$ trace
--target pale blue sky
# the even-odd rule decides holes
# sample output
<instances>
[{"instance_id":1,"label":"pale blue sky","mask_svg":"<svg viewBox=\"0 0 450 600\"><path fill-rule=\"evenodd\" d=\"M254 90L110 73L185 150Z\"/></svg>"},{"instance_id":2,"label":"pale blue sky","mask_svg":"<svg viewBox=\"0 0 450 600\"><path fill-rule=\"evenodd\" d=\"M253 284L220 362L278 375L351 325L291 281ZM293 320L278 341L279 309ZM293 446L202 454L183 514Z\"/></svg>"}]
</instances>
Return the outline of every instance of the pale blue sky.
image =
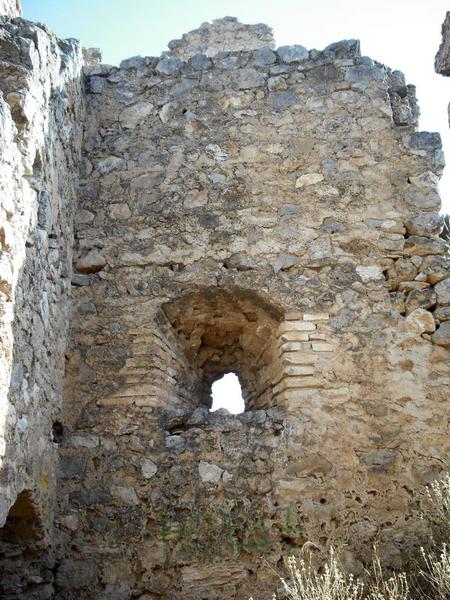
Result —
<instances>
[{"instance_id":1,"label":"pale blue sky","mask_svg":"<svg viewBox=\"0 0 450 600\"><path fill-rule=\"evenodd\" d=\"M416 85L422 114L420 122L421 129L441 132L448 161L450 165L450 136L447 117L447 106L450 99L450 79L435 74L433 66L434 58L440 42L440 26L450 5L447 0L127 0L23 0L24 17L46 23L61 37L76 37L86 46L101 47L105 63L118 64L122 59L137 55L157 56L166 49L167 42L211 19L231 15L246 23L265 22L273 28L277 45L299 43L307 47L320 49L332 42L347 38L360 38L363 53L405 73L408 82ZM450 166L446 171L441 183L441 194L446 211L450 213Z\"/></svg>"}]
</instances>

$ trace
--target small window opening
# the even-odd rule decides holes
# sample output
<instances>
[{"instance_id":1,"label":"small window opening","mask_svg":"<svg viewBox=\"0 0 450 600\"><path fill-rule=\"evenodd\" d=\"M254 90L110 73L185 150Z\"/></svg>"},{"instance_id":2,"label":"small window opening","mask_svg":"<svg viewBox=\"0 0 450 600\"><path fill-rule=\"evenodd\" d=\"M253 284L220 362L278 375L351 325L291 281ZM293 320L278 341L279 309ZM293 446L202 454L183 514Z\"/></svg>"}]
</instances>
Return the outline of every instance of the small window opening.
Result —
<instances>
[{"instance_id":1,"label":"small window opening","mask_svg":"<svg viewBox=\"0 0 450 600\"><path fill-rule=\"evenodd\" d=\"M212 403L210 411L213 412L221 408L224 408L232 414L239 414L245 411L245 405L239 380L235 373L228 373L213 383L211 387Z\"/></svg>"},{"instance_id":2,"label":"small window opening","mask_svg":"<svg viewBox=\"0 0 450 600\"><path fill-rule=\"evenodd\" d=\"M57 444L61 444L63 442L64 434L64 428L62 424L58 421L55 421L52 426L53 442Z\"/></svg>"}]
</instances>

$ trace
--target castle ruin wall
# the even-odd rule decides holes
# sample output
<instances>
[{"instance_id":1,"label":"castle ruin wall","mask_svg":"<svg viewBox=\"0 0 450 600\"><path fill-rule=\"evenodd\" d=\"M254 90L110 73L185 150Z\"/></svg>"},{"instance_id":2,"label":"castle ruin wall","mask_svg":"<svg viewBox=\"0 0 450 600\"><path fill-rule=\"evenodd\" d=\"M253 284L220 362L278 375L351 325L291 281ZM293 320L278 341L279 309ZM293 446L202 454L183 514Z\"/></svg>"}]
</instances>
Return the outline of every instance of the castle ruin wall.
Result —
<instances>
[{"instance_id":1,"label":"castle ruin wall","mask_svg":"<svg viewBox=\"0 0 450 600\"><path fill-rule=\"evenodd\" d=\"M450 12L447 12L446 17L442 25L442 41L435 59L435 69L437 73L446 76L450 76ZM450 124L450 103L449 105L449 126Z\"/></svg>"},{"instance_id":2,"label":"castle ruin wall","mask_svg":"<svg viewBox=\"0 0 450 600\"><path fill-rule=\"evenodd\" d=\"M76 181L80 160L82 121L81 49L75 40L61 41L45 27L19 19L1 19L0 47L0 361L0 436L1 476L0 515L2 550L2 573L0 586L3 593L24 593L29 581L41 574L41 565L34 571L33 560L42 561L41 554L47 552L53 540L57 484L58 446L55 442L60 428L62 402L62 382L65 365L66 336L68 327L72 264L73 217L76 204ZM17 555L29 548L31 542L36 556L20 570ZM10 524L22 515L27 523L18 533ZM10 565L15 574L10 580ZM8 561L10 556L14 557L12 567Z\"/></svg>"},{"instance_id":3,"label":"castle ruin wall","mask_svg":"<svg viewBox=\"0 0 450 600\"><path fill-rule=\"evenodd\" d=\"M386 565L400 568L425 533L420 513L420 490L448 468L448 349L450 345L448 245L438 236L442 228L438 182L444 163L439 134L418 131L415 91L402 74L360 54L359 41L346 39L318 52L299 45L275 49L269 29L224 18L171 42L162 57L132 57L116 67L92 63L85 67L83 89L78 82L78 50L57 40L46 60L65 61L64 94L48 96L38 104L50 116L49 138L33 146L29 124L24 138L9 136L10 162L32 190L50 185L48 228L30 226L39 216L37 199L30 190L29 215L16 208L5 214L18 219L19 245L13 254L24 274L9 285L9 308L20 307L6 338L13 383L9 398L11 426L4 437L15 474L4 510L14 517L27 498L19 493L37 490L37 503L50 499L44 525L51 551L28 580L22 575L20 597L107 599L148 598L196 599L267 598L283 556L297 554L308 540L324 553L328 544L344 545L343 561L357 574L368 562L376 539ZM211 384L227 371L237 373L247 408L241 415L209 411ZM50 40L48 31L20 21L4 25L21 47L27 31ZM33 147L60 150L31 159L30 174L21 163ZM21 447L18 424L22 414L34 424ZM60 269L54 273L46 241L57 251ZM13 133L22 113L17 108L8 122ZM27 410L23 380L34 395ZM19 182L9 196L22 203ZM42 456L47 484L40 487ZM53 423L59 423L55 437L47 437ZM83 125L82 158L77 150ZM57 67L45 81L56 82ZM61 95L66 113L57 112Z\"/></svg>"},{"instance_id":4,"label":"castle ruin wall","mask_svg":"<svg viewBox=\"0 0 450 600\"><path fill-rule=\"evenodd\" d=\"M179 598L266 597L273 577L263 562L279 563L283 555L295 553L305 542L347 544L347 562L357 571L369 557L372 542L379 537L386 562L399 567L415 534L406 517L416 491L444 470L448 445L446 419L447 295L448 246L438 236L442 226L437 180L444 166L439 135L416 131L418 113L413 86L406 85L402 74L360 55L358 41L338 42L322 52L295 47L247 49L188 55L195 31L160 58L130 58L117 67L90 68L83 169L75 234L77 242L72 351L68 361L65 422L71 434L62 445L61 501L62 547L77 544L76 569L70 552L61 560L61 593L123 598L138 593ZM239 417L208 413L210 383L229 370L239 375L248 411Z\"/></svg>"},{"instance_id":5,"label":"castle ruin wall","mask_svg":"<svg viewBox=\"0 0 450 600\"><path fill-rule=\"evenodd\" d=\"M0 16L3 16L9 19L15 18L20 16L22 11L21 6L20 0L0 0Z\"/></svg>"}]
</instances>

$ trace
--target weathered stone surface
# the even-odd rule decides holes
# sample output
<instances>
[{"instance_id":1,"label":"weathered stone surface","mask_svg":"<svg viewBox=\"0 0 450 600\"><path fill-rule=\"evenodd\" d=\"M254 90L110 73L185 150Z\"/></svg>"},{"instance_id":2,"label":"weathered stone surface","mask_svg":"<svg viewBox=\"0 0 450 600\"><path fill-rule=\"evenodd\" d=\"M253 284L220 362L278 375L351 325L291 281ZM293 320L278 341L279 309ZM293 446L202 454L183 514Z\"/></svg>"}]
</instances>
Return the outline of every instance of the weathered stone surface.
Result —
<instances>
[{"instance_id":1,"label":"weathered stone surface","mask_svg":"<svg viewBox=\"0 0 450 600\"><path fill-rule=\"evenodd\" d=\"M438 306L435 310L433 314L434 317L438 322L450 320L450 306Z\"/></svg>"},{"instance_id":2,"label":"weathered stone surface","mask_svg":"<svg viewBox=\"0 0 450 600\"><path fill-rule=\"evenodd\" d=\"M433 343L442 346L446 347L450 347L450 321L446 321L441 323L439 327L431 337Z\"/></svg>"},{"instance_id":3,"label":"weathered stone surface","mask_svg":"<svg viewBox=\"0 0 450 600\"><path fill-rule=\"evenodd\" d=\"M21 6L20 0L0 0L0 15L10 18L20 17L22 11Z\"/></svg>"},{"instance_id":4,"label":"weathered stone surface","mask_svg":"<svg viewBox=\"0 0 450 600\"><path fill-rule=\"evenodd\" d=\"M405 242L404 249L405 253L412 256L415 255L419 256L438 255L448 255L448 244L443 240L438 238L436 239L431 239L419 236L410 236Z\"/></svg>"},{"instance_id":5,"label":"weathered stone surface","mask_svg":"<svg viewBox=\"0 0 450 600\"><path fill-rule=\"evenodd\" d=\"M427 213L415 213L409 216L405 222L405 226L409 235L422 236L437 236L441 232L443 225L443 219L442 215L438 215L426 212Z\"/></svg>"},{"instance_id":6,"label":"weathered stone surface","mask_svg":"<svg viewBox=\"0 0 450 600\"><path fill-rule=\"evenodd\" d=\"M369 265L367 266L357 266L356 271L359 276L364 283L368 283L370 281L375 281L383 279L383 271L379 265Z\"/></svg>"},{"instance_id":7,"label":"weathered stone surface","mask_svg":"<svg viewBox=\"0 0 450 600\"><path fill-rule=\"evenodd\" d=\"M435 321L432 314L428 311L421 308L417 308L410 313L406 319L408 326L413 330L420 334L423 333L433 333L436 328Z\"/></svg>"},{"instance_id":8,"label":"weathered stone surface","mask_svg":"<svg viewBox=\"0 0 450 600\"><path fill-rule=\"evenodd\" d=\"M154 105L150 103L146 102L140 102L125 109L120 113L118 118L122 126L126 129L133 129L146 118L153 113L154 109Z\"/></svg>"},{"instance_id":9,"label":"weathered stone surface","mask_svg":"<svg viewBox=\"0 0 450 600\"><path fill-rule=\"evenodd\" d=\"M166 75L172 75L176 73L180 68L183 62L179 58L175 57L167 56L157 63L156 70L157 72Z\"/></svg>"},{"instance_id":10,"label":"weathered stone surface","mask_svg":"<svg viewBox=\"0 0 450 600\"><path fill-rule=\"evenodd\" d=\"M435 71L443 75L450 76L450 12L447 12L444 22L442 25L442 40L441 45L435 59Z\"/></svg>"},{"instance_id":11,"label":"weathered stone surface","mask_svg":"<svg viewBox=\"0 0 450 600\"><path fill-rule=\"evenodd\" d=\"M223 469L214 464L209 463L202 461L200 461L198 469L199 469L199 474L202 481L206 483L217 483L221 478L223 473Z\"/></svg>"},{"instance_id":12,"label":"weathered stone surface","mask_svg":"<svg viewBox=\"0 0 450 600\"><path fill-rule=\"evenodd\" d=\"M225 18L186 35L159 58L131 57L117 68L99 64L86 66L84 87L79 80L79 48L30 23L3 21L0 45L6 77L0 76L0 359L8 366L0 375L6 429L0 445L5 458L6 494L0 500L3 521L23 504L43 535L27 555L24 546L8 549L8 572L47 573L45 597L124 598L144 596L223 599L270 596L276 565L307 542L345 546L356 560L366 562L376 532L388 564L392 538L401 556L420 544L423 525L415 512L406 518L408 504L423 484L441 473L448 451L446 364L448 340L448 245L437 236L440 221L437 182L443 166L439 135L416 131L418 114L414 91L402 74L360 55L357 41L341 41L318 53L296 46L273 51L269 28ZM230 371L239 376L246 410L237 416L224 409L210 413L212 383Z\"/></svg>"},{"instance_id":13,"label":"weathered stone surface","mask_svg":"<svg viewBox=\"0 0 450 600\"><path fill-rule=\"evenodd\" d=\"M323 53L340 59L349 58L360 56L360 44L359 40L350 39L348 40L344 40L330 44L323 51Z\"/></svg>"},{"instance_id":14,"label":"weathered stone surface","mask_svg":"<svg viewBox=\"0 0 450 600\"><path fill-rule=\"evenodd\" d=\"M128 204L124 203L115 203L110 206L109 210L109 214L112 219L116 219L123 220L127 219L131 216L131 212Z\"/></svg>"},{"instance_id":15,"label":"weathered stone surface","mask_svg":"<svg viewBox=\"0 0 450 600\"><path fill-rule=\"evenodd\" d=\"M245 25L241 23L234 17L226 17L221 19L217 19L210 23L203 23L200 28L183 35L182 39L170 41L168 45L172 53L182 58L187 58L196 54L204 54L209 57L213 57L222 52L233 52L245 49L274 48L272 29L265 24Z\"/></svg>"},{"instance_id":16,"label":"weathered stone surface","mask_svg":"<svg viewBox=\"0 0 450 600\"><path fill-rule=\"evenodd\" d=\"M425 274L428 282L432 284L435 284L447 277L450 269L450 257L446 256L438 256L432 255L426 257L423 261L421 265L421 272Z\"/></svg>"},{"instance_id":17,"label":"weathered stone surface","mask_svg":"<svg viewBox=\"0 0 450 600\"><path fill-rule=\"evenodd\" d=\"M345 75L345 79L356 87L362 89L366 89L368 85L372 82L382 81L385 76L385 72L379 67L373 64L369 65L359 65L351 67L348 69Z\"/></svg>"},{"instance_id":18,"label":"weathered stone surface","mask_svg":"<svg viewBox=\"0 0 450 600\"><path fill-rule=\"evenodd\" d=\"M253 69L247 68L237 70L234 76L235 83L238 89L249 89L259 87L264 85L265 80L263 75L259 72Z\"/></svg>"},{"instance_id":19,"label":"weathered stone surface","mask_svg":"<svg viewBox=\"0 0 450 600\"><path fill-rule=\"evenodd\" d=\"M297 188L302 188L306 186L310 186L319 183L324 180L324 176L320 173L309 173L299 177L296 181L295 186Z\"/></svg>"},{"instance_id":20,"label":"weathered stone surface","mask_svg":"<svg viewBox=\"0 0 450 600\"><path fill-rule=\"evenodd\" d=\"M450 304L450 279L446 279L441 281L434 286L434 290L437 296L437 300L438 304L445 305Z\"/></svg>"},{"instance_id":21,"label":"weathered stone surface","mask_svg":"<svg viewBox=\"0 0 450 600\"><path fill-rule=\"evenodd\" d=\"M278 91L280 92L275 92L270 95L271 99L272 107L277 110L282 110L290 107L299 103L300 101L298 95L292 92L286 91Z\"/></svg>"},{"instance_id":22,"label":"weathered stone surface","mask_svg":"<svg viewBox=\"0 0 450 600\"><path fill-rule=\"evenodd\" d=\"M102 51L98 48L82 48L83 61L85 68L100 66L102 59Z\"/></svg>"},{"instance_id":23,"label":"weathered stone surface","mask_svg":"<svg viewBox=\"0 0 450 600\"><path fill-rule=\"evenodd\" d=\"M253 54L253 61L256 66L261 66L261 67L275 63L277 59L276 55L273 51L268 45L259 49L256 49Z\"/></svg>"},{"instance_id":24,"label":"weathered stone surface","mask_svg":"<svg viewBox=\"0 0 450 600\"><path fill-rule=\"evenodd\" d=\"M60 41L44 26L21 20L0 19L0 52L2 63L0 78L0 320L0 461L2 476L0 495L0 527L10 522L7 515L21 527L29 527L33 533L29 542L16 541L5 555L4 536L1 542L2 568L0 595L22 597L25 590L20 582L33 579L35 594L48 599L54 593L51 576L39 576L55 566L46 548L54 542L56 494L62 480L80 481L85 475L85 458L64 456L58 468L60 441L58 423L62 409L63 368L69 322L69 295L72 264L73 227L81 153L81 140L84 117L81 78L81 49L75 40ZM19 17L20 7L16 0L0 3L0 13L10 18ZM8 591L8 574L15 585Z\"/></svg>"},{"instance_id":25,"label":"weathered stone surface","mask_svg":"<svg viewBox=\"0 0 450 600\"><path fill-rule=\"evenodd\" d=\"M441 31L442 37L441 45L435 58L435 68L436 72L446 76L450 76L450 12L447 12ZM449 127L450 125L450 103L448 109Z\"/></svg>"},{"instance_id":26,"label":"weathered stone surface","mask_svg":"<svg viewBox=\"0 0 450 600\"><path fill-rule=\"evenodd\" d=\"M309 59L309 54L308 50L304 47L300 45L293 45L289 46L283 46L276 49L277 54L283 62L288 63L294 63L303 61Z\"/></svg>"},{"instance_id":27,"label":"weathered stone surface","mask_svg":"<svg viewBox=\"0 0 450 600\"><path fill-rule=\"evenodd\" d=\"M146 479L150 479L157 473L158 469L157 465L151 460L150 459L146 459L142 462L141 466L141 470L143 475Z\"/></svg>"},{"instance_id":28,"label":"weathered stone surface","mask_svg":"<svg viewBox=\"0 0 450 600\"><path fill-rule=\"evenodd\" d=\"M429 288L422 289L412 289L408 295L405 301L405 307L408 314L417 308L421 307L424 308L430 308L436 305L437 299L437 295L433 289Z\"/></svg>"},{"instance_id":29,"label":"weathered stone surface","mask_svg":"<svg viewBox=\"0 0 450 600\"><path fill-rule=\"evenodd\" d=\"M75 263L75 268L78 272L86 274L95 273L101 270L106 265L106 261L105 257L100 254L100 252L94 249L95 250L90 250L87 254L79 258Z\"/></svg>"}]
</instances>

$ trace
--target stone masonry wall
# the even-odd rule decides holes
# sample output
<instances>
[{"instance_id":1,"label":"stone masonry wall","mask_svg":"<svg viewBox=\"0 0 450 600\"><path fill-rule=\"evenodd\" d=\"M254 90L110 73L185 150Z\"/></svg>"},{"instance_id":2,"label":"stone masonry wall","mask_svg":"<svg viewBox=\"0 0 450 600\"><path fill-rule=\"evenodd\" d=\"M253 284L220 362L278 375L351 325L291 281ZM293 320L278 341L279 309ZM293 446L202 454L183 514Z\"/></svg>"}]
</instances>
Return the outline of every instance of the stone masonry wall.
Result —
<instances>
[{"instance_id":1,"label":"stone masonry wall","mask_svg":"<svg viewBox=\"0 0 450 600\"><path fill-rule=\"evenodd\" d=\"M406 85L402 74L360 55L358 41L336 42L321 52L294 45L273 50L265 28L263 43L217 52L217 28L223 27L226 40L230 19L187 35L160 58L136 57L123 61L119 68L100 65L86 69L87 113L75 237L74 309L68 350L60 466L56 598L170 598L174 599L265 598L274 587L272 569L310 539L321 551L330 543L347 545L344 559L355 572L363 568L375 538L388 565L399 567L420 539L417 492L446 469L448 457L447 405L449 326L448 246L438 236L442 226L437 182L444 166L439 134L416 131L418 114L413 86ZM208 412L210 383L229 370L239 375L248 410L239 416Z\"/></svg>"},{"instance_id":2,"label":"stone masonry wall","mask_svg":"<svg viewBox=\"0 0 450 600\"><path fill-rule=\"evenodd\" d=\"M2 562L0 589L1 597L44 598L51 597L51 569L55 565L52 550L57 480L58 438L61 418L62 394L72 259L73 217L76 201L76 183L80 154L82 124L81 51L77 41L60 41L44 26L17 19L12 22L0 17L0 363L0 483L0 558Z\"/></svg>"},{"instance_id":3,"label":"stone masonry wall","mask_svg":"<svg viewBox=\"0 0 450 600\"><path fill-rule=\"evenodd\" d=\"M0 15L9 18L13 18L21 16L21 5L20 0L0 0Z\"/></svg>"},{"instance_id":4,"label":"stone masonry wall","mask_svg":"<svg viewBox=\"0 0 450 600\"><path fill-rule=\"evenodd\" d=\"M442 26L442 40L441 45L435 59L435 68L436 72L442 75L446 76L450 76L450 12L447 12L446 17ZM449 126L450 124L450 103L449 105Z\"/></svg>"}]
</instances>

